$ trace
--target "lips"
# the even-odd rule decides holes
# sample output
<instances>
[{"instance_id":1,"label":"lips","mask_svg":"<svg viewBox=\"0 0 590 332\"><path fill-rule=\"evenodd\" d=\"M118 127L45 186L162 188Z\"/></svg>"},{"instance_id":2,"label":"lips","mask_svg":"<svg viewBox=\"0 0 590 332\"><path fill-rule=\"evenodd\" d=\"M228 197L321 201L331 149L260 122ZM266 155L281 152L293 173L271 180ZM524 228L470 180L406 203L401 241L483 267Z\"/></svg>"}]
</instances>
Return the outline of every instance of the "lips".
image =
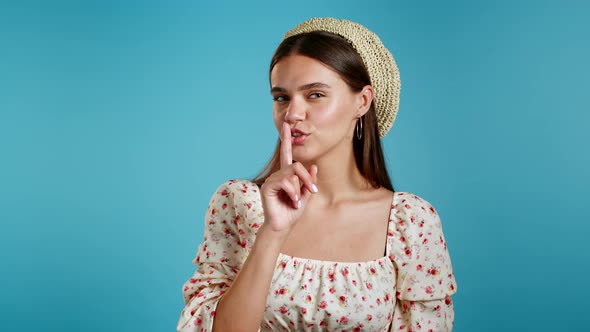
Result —
<instances>
[{"instance_id":1,"label":"lips","mask_svg":"<svg viewBox=\"0 0 590 332\"><path fill-rule=\"evenodd\" d=\"M305 140L309 134L299 129L293 128L292 130L291 128L292 140L292 144L296 145L300 145L304 144ZM295 137L294 135L295 133Z\"/></svg>"},{"instance_id":2,"label":"lips","mask_svg":"<svg viewBox=\"0 0 590 332\"><path fill-rule=\"evenodd\" d=\"M297 133L301 135L307 135L309 134L301 130L296 128L292 128L291 131L292 136L293 134Z\"/></svg>"}]
</instances>

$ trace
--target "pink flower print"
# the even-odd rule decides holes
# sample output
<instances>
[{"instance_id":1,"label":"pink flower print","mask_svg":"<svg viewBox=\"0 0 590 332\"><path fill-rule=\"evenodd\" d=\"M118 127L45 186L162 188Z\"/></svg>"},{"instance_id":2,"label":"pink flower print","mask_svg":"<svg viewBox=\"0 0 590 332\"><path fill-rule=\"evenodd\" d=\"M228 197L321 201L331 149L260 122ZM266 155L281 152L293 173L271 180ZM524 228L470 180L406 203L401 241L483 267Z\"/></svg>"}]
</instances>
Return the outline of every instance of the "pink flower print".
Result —
<instances>
[{"instance_id":1,"label":"pink flower print","mask_svg":"<svg viewBox=\"0 0 590 332\"><path fill-rule=\"evenodd\" d=\"M198 326L202 323L202 321L200 317L197 317L194 322L195 325ZM195 313L191 312L191 316L192 315Z\"/></svg>"},{"instance_id":2,"label":"pink flower print","mask_svg":"<svg viewBox=\"0 0 590 332\"><path fill-rule=\"evenodd\" d=\"M352 280L353 285L356 286L357 286L357 281L356 280Z\"/></svg>"},{"instance_id":3,"label":"pink flower print","mask_svg":"<svg viewBox=\"0 0 590 332\"><path fill-rule=\"evenodd\" d=\"M285 261L281 261L280 263L280 267L283 269L285 269L286 265L286 262Z\"/></svg>"},{"instance_id":4,"label":"pink flower print","mask_svg":"<svg viewBox=\"0 0 590 332\"><path fill-rule=\"evenodd\" d=\"M403 205L408 209L409 209L412 207L408 204Z\"/></svg>"},{"instance_id":5,"label":"pink flower print","mask_svg":"<svg viewBox=\"0 0 590 332\"><path fill-rule=\"evenodd\" d=\"M336 290L332 287L330 287L329 290L330 293L333 294L334 294Z\"/></svg>"},{"instance_id":6,"label":"pink flower print","mask_svg":"<svg viewBox=\"0 0 590 332\"><path fill-rule=\"evenodd\" d=\"M224 211L227 207L227 204L225 203L222 204L222 208Z\"/></svg>"},{"instance_id":7,"label":"pink flower print","mask_svg":"<svg viewBox=\"0 0 590 332\"><path fill-rule=\"evenodd\" d=\"M253 228L258 228L261 226L257 223L255 223L250 226Z\"/></svg>"},{"instance_id":8,"label":"pink flower print","mask_svg":"<svg viewBox=\"0 0 590 332\"><path fill-rule=\"evenodd\" d=\"M437 305L434 309L434 311L440 311L441 310L441 306L439 305Z\"/></svg>"},{"instance_id":9,"label":"pink flower print","mask_svg":"<svg viewBox=\"0 0 590 332\"><path fill-rule=\"evenodd\" d=\"M349 271L347 267L346 267L341 270L342 274L342 275L346 277L349 273Z\"/></svg>"},{"instance_id":10,"label":"pink flower print","mask_svg":"<svg viewBox=\"0 0 590 332\"><path fill-rule=\"evenodd\" d=\"M371 314L367 314L367 318L366 316L367 321L371 321L372 319L373 318Z\"/></svg>"},{"instance_id":11,"label":"pink flower print","mask_svg":"<svg viewBox=\"0 0 590 332\"><path fill-rule=\"evenodd\" d=\"M312 302L312 298L311 295L308 294L305 299L306 302L308 303Z\"/></svg>"},{"instance_id":12,"label":"pink flower print","mask_svg":"<svg viewBox=\"0 0 590 332\"><path fill-rule=\"evenodd\" d=\"M339 303L340 305L344 305L346 302L346 297L344 296L340 296L339 299Z\"/></svg>"},{"instance_id":13,"label":"pink flower print","mask_svg":"<svg viewBox=\"0 0 590 332\"><path fill-rule=\"evenodd\" d=\"M445 298L445 303L447 306L451 304L452 304L452 300L450 296L448 295L446 295Z\"/></svg>"},{"instance_id":14,"label":"pink flower print","mask_svg":"<svg viewBox=\"0 0 590 332\"><path fill-rule=\"evenodd\" d=\"M327 306L327 305L326 301L321 301L319 305L319 306L321 309L325 309Z\"/></svg>"},{"instance_id":15,"label":"pink flower print","mask_svg":"<svg viewBox=\"0 0 590 332\"><path fill-rule=\"evenodd\" d=\"M238 225L239 222L241 218L240 219L240 215L237 215L234 219L234 221L233 221L235 225Z\"/></svg>"},{"instance_id":16,"label":"pink flower print","mask_svg":"<svg viewBox=\"0 0 590 332\"><path fill-rule=\"evenodd\" d=\"M432 207L429 208L432 213L436 214L436 212L434 208Z\"/></svg>"},{"instance_id":17,"label":"pink flower print","mask_svg":"<svg viewBox=\"0 0 590 332\"><path fill-rule=\"evenodd\" d=\"M229 193L225 188L220 194L222 196L223 196L227 197Z\"/></svg>"},{"instance_id":18,"label":"pink flower print","mask_svg":"<svg viewBox=\"0 0 590 332\"><path fill-rule=\"evenodd\" d=\"M279 309L279 310L281 313L282 314L286 314L288 311L286 307L285 306L281 306Z\"/></svg>"},{"instance_id":19,"label":"pink flower print","mask_svg":"<svg viewBox=\"0 0 590 332\"><path fill-rule=\"evenodd\" d=\"M374 275L375 273L376 275L376 269L373 267L370 268L370 273Z\"/></svg>"},{"instance_id":20,"label":"pink flower print","mask_svg":"<svg viewBox=\"0 0 590 332\"><path fill-rule=\"evenodd\" d=\"M410 248L406 247L405 249L405 253L407 256L411 256L411 252Z\"/></svg>"},{"instance_id":21,"label":"pink flower print","mask_svg":"<svg viewBox=\"0 0 590 332\"><path fill-rule=\"evenodd\" d=\"M307 309L304 307L301 308L301 312L304 316L307 312Z\"/></svg>"},{"instance_id":22,"label":"pink flower print","mask_svg":"<svg viewBox=\"0 0 590 332\"><path fill-rule=\"evenodd\" d=\"M342 316L339 321L339 322L343 324L348 322L348 318L346 316Z\"/></svg>"},{"instance_id":23,"label":"pink flower print","mask_svg":"<svg viewBox=\"0 0 590 332\"><path fill-rule=\"evenodd\" d=\"M430 286L426 286L425 291L427 294L432 294L432 287Z\"/></svg>"},{"instance_id":24,"label":"pink flower print","mask_svg":"<svg viewBox=\"0 0 590 332\"><path fill-rule=\"evenodd\" d=\"M390 294L388 293L386 293L384 297L384 301L387 302L389 302L390 298Z\"/></svg>"},{"instance_id":25,"label":"pink flower print","mask_svg":"<svg viewBox=\"0 0 590 332\"><path fill-rule=\"evenodd\" d=\"M434 276L440 273L436 268L432 268L428 270L427 273L432 275Z\"/></svg>"},{"instance_id":26,"label":"pink flower print","mask_svg":"<svg viewBox=\"0 0 590 332\"><path fill-rule=\"evenodd\" d=\"M240 235L244 235L245 233L246 232L242 229L239 229L238 232Z\"/></svg>"},{"instance_id":27,"label":"pink flower print","mask_svg":"<svg viewBox=\"0 0 590 332\"><path fill-rule=\"evenodd\" d=\"M287 291L286 290L285 288L281 288L277 290L275 290L275 295L285 295Z\"/></svg>"},{"instance_id":28,"label":"pink flower print","mask_svg":"<svg viewBox=\"0 0 590 332\"><path fill-rule=\"evenodd\" d=\"M381 304L381 299L379 298L377 298L376 303L379 307Z\"/></svg>"},{"instance_id":29,"label":"pink flower print","mask_svg":"<svg viewBox=\"0 0 590 332\"><path fill-rule=\"evenodd\" d=\"M418 264L416 268L418 270L416 271L421 271L423 267L421 264Z\"/></svg>"},{"instance_id":30,"label":"pink flower print","mask_svg":"<svg viewBox=\"0 0 590 332\"><path fill-rule=\"evenodd\" d=\"M238 241L237 243L240 247L245 248L247 243L245 240L243 241Z\"/></svg>"},{"instance_id":31,"label":"pink flower print","mask_svg":"<svg viewBox=\"0 0 590 332\"><path fill-rule=\"evenodd\" d=\"M330 281L330 282L334 282L334 272L330 270L329 272L328 270L328 277Z\"/></svg>"},{"instance_id":32,"label":"pink flower print","mask_svg":"<svg viewBox=\"0 0 590 332\"><path fill-rule=\"evenodd\" d=\"M372 289L372 284L368 282L365 283L367 289L370 290Z\"/></svg>"}]
</instances>

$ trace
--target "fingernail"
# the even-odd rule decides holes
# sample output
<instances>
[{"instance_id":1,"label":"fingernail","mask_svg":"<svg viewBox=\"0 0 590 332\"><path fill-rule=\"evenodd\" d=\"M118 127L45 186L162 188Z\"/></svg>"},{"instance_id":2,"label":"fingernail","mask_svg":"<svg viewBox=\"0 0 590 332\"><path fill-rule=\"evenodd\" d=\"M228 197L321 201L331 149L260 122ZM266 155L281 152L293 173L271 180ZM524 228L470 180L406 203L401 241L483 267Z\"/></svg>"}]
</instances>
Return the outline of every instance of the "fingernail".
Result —
<instances>
[{"instance_id":1,"label":"fingernail","mask_svg":"<svg viewBox=\"0 0 590 332\"><path fill-rule=\"evenodd\" d=\"M297 206L298 209L302 208L301 207L301 201L298 201Z\"/></svg>"},{"instance_id":2,"label":"fingernail","mask_svg":"<svg viewBox=\"0 0 590 332\"><path fill-rule=\"evenodd\" d=\"M312 191L315 193L319 192L318 191L318 189L316 185L314 184L312 184Z\"/></svg>"},{"instance_id":3,"label":"fingernail","mask_svg":"<svg viewBox=\"0 0 590 332\"><path fill-rule=\"evenodd\" d=\"M298 201L299 201L298 195L295 195L295 200Z\"/></svg>"}]
</instances>

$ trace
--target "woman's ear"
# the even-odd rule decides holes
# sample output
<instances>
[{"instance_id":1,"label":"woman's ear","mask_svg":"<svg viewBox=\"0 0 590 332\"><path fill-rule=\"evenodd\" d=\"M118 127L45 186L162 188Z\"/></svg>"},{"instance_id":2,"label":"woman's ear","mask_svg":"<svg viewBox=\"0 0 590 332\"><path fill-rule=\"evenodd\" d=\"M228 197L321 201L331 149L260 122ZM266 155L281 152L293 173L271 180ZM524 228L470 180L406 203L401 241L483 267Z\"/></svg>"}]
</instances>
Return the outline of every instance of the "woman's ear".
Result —
<instances>
[{"instance_id":1,"label":"woman's ear","mask_svg":"<svg viewBox=\"0 0 590 332\"><path fill-rule=\"evenodd\" d=\"M373 89L371 85L367 85L363 87L363 88L357 95L357 109L359 117L364 115L369 110L374 97L374 93Z\"/></svg>"}]
</instances>

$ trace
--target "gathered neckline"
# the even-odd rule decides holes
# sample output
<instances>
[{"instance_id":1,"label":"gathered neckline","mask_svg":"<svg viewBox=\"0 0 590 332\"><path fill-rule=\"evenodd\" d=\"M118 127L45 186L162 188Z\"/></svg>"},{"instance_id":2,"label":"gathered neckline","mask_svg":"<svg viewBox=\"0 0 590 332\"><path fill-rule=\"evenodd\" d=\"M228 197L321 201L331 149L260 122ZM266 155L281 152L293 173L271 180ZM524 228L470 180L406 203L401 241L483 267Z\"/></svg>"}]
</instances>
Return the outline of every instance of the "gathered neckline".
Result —
<instances>
[{"instance_id":1,"label":"gathered neckline","mask_svg":"<svg viewBox=\"0 0 590 332\"><path fill-rule=\"evenodd\" d=\"M366 261L358 261L352 262L336 261L324 260L308 258L297 257L282 253L279 253L279 258L285 258L290 261L296 261L300 262L304 264L313 265L332 265L351 266L374 265L382 265L384 261L390 261L389 256L383 256L379 258Z\"/></svg>"},{"instance_id":2,"label":"gathered neckline","mask_svg":"<svg viewBox=\"0 0 590 332\"><path fill-rule=\"evenodd\" d=\"M381 265L385 261L391 261L389 258L389 249L386 241L385 255L375 259L364 261L357 261L349 262L339 261L335 261L316 259L293 256L280 252L279 253L279 258L282 257L287 259L291 261L299 261L306 264L315 265L340 265L344 266L363 265ZM392 216L395 205L396 197L401 193L405 192L395 191L392 195L390 211L387 230L389 233L389 229L393 220Z\"/></svg>"}]
</instances>

